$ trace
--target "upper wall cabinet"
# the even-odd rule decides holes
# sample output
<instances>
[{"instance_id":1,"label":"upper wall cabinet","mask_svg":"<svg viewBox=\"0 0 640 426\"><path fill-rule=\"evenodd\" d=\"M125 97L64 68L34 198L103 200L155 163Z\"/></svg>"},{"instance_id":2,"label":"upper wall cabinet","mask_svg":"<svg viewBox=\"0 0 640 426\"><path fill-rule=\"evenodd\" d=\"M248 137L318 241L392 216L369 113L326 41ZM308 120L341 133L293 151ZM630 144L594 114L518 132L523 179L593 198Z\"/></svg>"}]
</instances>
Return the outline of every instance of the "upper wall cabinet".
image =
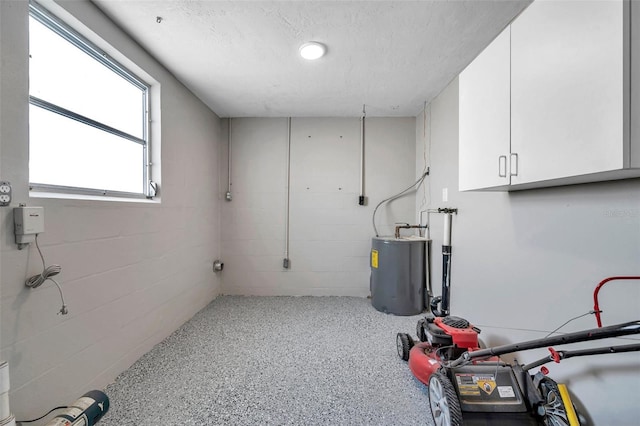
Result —
<instances>
[{"instance_id":1,"label":"upper wall cabinet","mask_svg":"<svg viewBox=\"0 0 640 426\"><path fill-rule=\"evenodd\" d=\"M511 184L534 182L620 169L629 166L625 153L624 117L625 93L629 91L624 68L624 30L623 3L618 1L540 2L533 3L511 26L512 113L511 150L518 155L518 169L512 178Z\"/></svg>"},{"instance_id":2,"label":"upper wall cabinet","mask_svg":"<svg viewBox=\"0 0 640 426\"><path fill-rule=\"evenodd\" d=\"M639 51L640 42L632 43L631 24L631 4L627 1L538 1L530 5L460 76L460 189L505 189L510 190L560 185L640 176L639 141L631 133L631 116L633 100L631 94L631 49ZM509 58L487 64L493 50L498 50ZM510 111L507 116L501 108L498 113L495 105L509 104ZM497 75L510 90L495 86ZM486 174L497 174L502 180L487 181ZM504 142L505 128L508 128L508 143ZM484 126L491 122L490 135ZM632 20L639 23L637 10Z\"/></svg>"},{"instance_id":3,"label":"upper wall cabinet","mask_svg":"<svg viewBox=\"0 0 640 426\"><path fill-rule=\"evenodd\" d=\"M510 30L508 26L461 74L459 80L459 138L460 142L459 157L459 190L499 187L510 183L508 173L507 160L510 153Z\"/></svg>"}]
</instances>

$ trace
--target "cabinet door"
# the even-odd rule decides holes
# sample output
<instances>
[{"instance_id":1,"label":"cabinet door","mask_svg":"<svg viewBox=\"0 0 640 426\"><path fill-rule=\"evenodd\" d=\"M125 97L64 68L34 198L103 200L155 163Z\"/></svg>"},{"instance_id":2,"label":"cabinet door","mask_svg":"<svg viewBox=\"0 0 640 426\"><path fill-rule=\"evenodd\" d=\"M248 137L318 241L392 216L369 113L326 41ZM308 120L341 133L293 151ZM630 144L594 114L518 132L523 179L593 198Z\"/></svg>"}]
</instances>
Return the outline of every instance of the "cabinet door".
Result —
<instances>
[{"instance_id":1,"label":"cabinet door","mask_svg":"<svg viewBox=\"0 0 640 426\"><path fill-rule=\"evenodd\" d=\"M509 184L509 173L507 164L510 140L510 78L509 73L510 51L510 31L508 27L459 75L459 190L466 190L493 188Z\"/></svg>"},{"instance_id":2,"label":"cabinet door","mask_svg":"<svg viewBox=\"0 0 640 426\"><path fill-rule=\"evenodd\" d=\"M625 166L624 151L624 51L623 1L535 1L511 25L511 85L512 114L511 152L517 155L517 170L512 170L511 184L534 182L619 169Z\"/></svg>"}]
</instances>

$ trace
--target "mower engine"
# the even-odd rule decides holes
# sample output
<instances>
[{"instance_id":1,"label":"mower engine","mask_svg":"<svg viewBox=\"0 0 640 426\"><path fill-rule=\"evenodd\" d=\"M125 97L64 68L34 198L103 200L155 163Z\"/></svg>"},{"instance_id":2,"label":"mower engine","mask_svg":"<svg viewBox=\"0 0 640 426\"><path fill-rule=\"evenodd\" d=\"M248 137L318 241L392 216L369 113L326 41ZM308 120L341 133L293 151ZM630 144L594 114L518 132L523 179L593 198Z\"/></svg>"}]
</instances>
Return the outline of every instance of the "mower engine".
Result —
<instances>
[{"instance_id":1,"label":"mower engine","mask_svg":"<svg viewBox=\"0 0 640 426\"><path fill-rule=\"evenodd\" d=\"M472 325L466 320L457 316L435 317L430 315L417 322L417 334L421 341L428 342L434 347L441 348L440 355L444 360L453 359L459 357L462 353L479 348L478 337L480 329Z\"/></svg>"}]
</instances>

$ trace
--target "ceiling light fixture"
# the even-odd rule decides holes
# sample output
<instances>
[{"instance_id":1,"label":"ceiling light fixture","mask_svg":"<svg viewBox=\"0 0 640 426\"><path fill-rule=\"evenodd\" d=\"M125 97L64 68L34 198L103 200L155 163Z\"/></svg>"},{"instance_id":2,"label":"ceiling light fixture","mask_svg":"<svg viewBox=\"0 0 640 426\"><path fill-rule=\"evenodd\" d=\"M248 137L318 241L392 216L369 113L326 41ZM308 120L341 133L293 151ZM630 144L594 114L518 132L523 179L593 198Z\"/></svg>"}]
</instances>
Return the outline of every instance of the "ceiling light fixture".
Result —
<instances>
[{"instance_id":1,"label":"ceiling light fixture","mask_svg":"<svg viewBox=\"0 0 640 426\"><path fill-rule=\"evenodd\" d=\"M320 58L325 55L326 51L326 46L318 42L312 41L303 44L299 50L300 54L304 59L311 60L315 60Z\"/></svg>"}]
</instances>

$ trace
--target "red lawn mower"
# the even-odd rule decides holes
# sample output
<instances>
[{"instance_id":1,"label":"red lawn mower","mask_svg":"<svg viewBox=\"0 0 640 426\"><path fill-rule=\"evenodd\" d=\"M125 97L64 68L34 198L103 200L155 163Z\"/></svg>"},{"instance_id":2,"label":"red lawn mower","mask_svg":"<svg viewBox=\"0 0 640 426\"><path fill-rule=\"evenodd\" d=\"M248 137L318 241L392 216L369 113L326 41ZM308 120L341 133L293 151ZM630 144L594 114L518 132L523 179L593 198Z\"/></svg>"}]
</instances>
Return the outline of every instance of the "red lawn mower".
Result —
<instances>
[{"instance_id":1,"label":"red lawn mower","mask_svg":"<svg viewBox=\"0 0 640 426\"><path fill-rule=\"evenodd\" d=\"M396 339L398 356L409 363L409 368L417 379L428 386L428 398L434 422L438 426L480 425L484 426L519 425L580 426L580 421L565 385L557 383L545 375L549 372L543 364L581 356L640 351L640 343L579 350L555 350L552 346L631 335L640 333L640 320L605 327L601 326L598 293L605 283L615 280L640 280L640 276L611 277L602 281L594 292L594 311L598 324L598 328L489 348L482 348L478 339L481 330L464 319L449 315L451 248L451 218L456 209L439 209L445 216L445 235L443 247L443 273L442 296L431 299L430 307L431 313L418 321L416 333L419 341L415 341L408 333L398 333ZM550 355L528 364L508 363L500 359L501 355L548 346ZM536 373L531 371L540 367Z\"/></svg>"}]
</instances>

